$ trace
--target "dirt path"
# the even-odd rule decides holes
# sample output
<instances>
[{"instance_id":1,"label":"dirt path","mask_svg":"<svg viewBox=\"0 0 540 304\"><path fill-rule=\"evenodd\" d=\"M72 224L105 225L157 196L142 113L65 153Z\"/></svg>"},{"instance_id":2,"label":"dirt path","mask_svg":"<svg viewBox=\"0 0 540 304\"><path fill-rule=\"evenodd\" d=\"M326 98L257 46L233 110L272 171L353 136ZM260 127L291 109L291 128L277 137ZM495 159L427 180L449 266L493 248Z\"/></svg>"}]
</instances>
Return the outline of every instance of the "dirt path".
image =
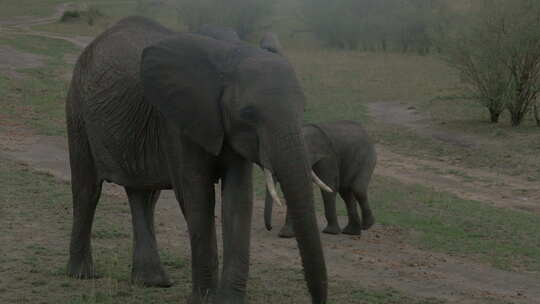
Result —
<instances>
[{"instance_id":1,"label":"dirt path","mask_svg":"<svg viewBox=\"0 0 540 304\"><path fill-rule=\"evenodd\" d=\"M540 303L540 287L536 276L503 271L454 257L418 250L398 239L401 232L376 224L373 229L363 235L361 240L357 237L322 235L326 251L330 279L354 281L376 288L391 287L414 296L426 296L444 299L451 303L487 303L491 299L506 300L521 303ZM526 201L536 196L528 196L518 204L511 199L515 189L533 189L521 181L504 178L503 186L496 181L498 177L485 172L466 172L490 181L483 184L479 181L465 187L459 176L434 173L424 167L429 167L442 170L454 168L443 163L428 161L397 155L380 146L379 150L380 160L377 174L395 177L406 182L432 185L437 189L452 192L464 197L538 212L537 206ZM69 169L65 138L37 136L23 129L15 127L0 134L0 153L18 161L26 163L37 170L45 171L63 180L69 181ZM265 231L262 219L262 203L257 201L254 216L252 243L252 256L254 268L259 263L301 269L295 241L276 238L276 234ZM159 240L175 240L179 231L187 238L185 225L178 218L178 207L170 191L165 191L158 204L157 217ZM11 27L26 33L67 40L82 47L83 43L71 41L72 38L32 31L29 26L55 21L66 6L60 6L54 17L15 23ZM125 199L122 189L108 185L106 191ZM187 252L186 241L182 243L180 252ZM283 218L283 210L278 210L279 218ZM176 223L176 229L169 228L171 223Z\"/></svg>"},{"instance_id":2,"label":"dirt path","mask_svg":"<svg viewBox=\"0 0 540 304\"><path fill-rule=\"evenodd\" d=\"M57 22L65 11L73 7L74 3L65 3L57 6L54 14L48 17L39 18L25 17L16 17L10 20L0 21L0 25L3 25L3 30L11 34L22 34L39 36L54 39L58 39L68 41L81 48L85 47L92 41L93 37L81 36L72 37L70 36L59 35L51 33L39 31L32 29L33 26L48 24Z\"/></svg>"},{"instance_id":3,"label":"dirt path","mask_svg":"<svg viewBox=\"0 0 540 304\"><path fill-rule=\"evenodd\" d=\"M405 183L426 185L435 189L452 193L464 199L475 200L491 204L498 207L520 209L540 214L540 183L528 181L521 178L498 174L488 170L465 168L451 165L444 159L439 161L427 160L400 155L392 152L385 146L379 145L377 149L379 159L376 170L376 174L393 177ZM399 102L377 102L368 104L370 114L385 123L403 126L410 128L422 136L432 137L439 140L464 147L474 147L480 144L486 144L484 139L471 135L454 132L439 130L430 126L428 118L418 113L415 108Z\"/></svg>"}]
</instances>

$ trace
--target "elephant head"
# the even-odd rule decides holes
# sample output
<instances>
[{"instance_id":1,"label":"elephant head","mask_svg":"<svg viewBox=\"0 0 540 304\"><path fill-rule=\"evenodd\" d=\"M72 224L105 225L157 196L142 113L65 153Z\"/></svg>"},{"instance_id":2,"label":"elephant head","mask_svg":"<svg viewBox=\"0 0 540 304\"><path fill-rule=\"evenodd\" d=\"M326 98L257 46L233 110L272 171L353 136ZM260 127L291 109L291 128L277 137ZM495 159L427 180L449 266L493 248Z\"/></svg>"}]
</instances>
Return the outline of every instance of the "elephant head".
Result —
<instances>
[{"instance_id":1,"label":"elephant head","mask_svg":"<svg viewBox=\"0 0 540 304\"><path fill-rule=\"evenodd\" d=\"M305 97L291 64L282 56L242 43L233 43L190 34L180 34L144 49L141 70L145 99L157 108L163 117L174 125L182 135L199 145L210 154L219 156L225 145L244 158L272 172L280 182L290 211L304 268L306 281L314 303L325 303L327 290L326 268L316 220L310 174L311 170L301 129Z\"/></svg>"}]
</instances>

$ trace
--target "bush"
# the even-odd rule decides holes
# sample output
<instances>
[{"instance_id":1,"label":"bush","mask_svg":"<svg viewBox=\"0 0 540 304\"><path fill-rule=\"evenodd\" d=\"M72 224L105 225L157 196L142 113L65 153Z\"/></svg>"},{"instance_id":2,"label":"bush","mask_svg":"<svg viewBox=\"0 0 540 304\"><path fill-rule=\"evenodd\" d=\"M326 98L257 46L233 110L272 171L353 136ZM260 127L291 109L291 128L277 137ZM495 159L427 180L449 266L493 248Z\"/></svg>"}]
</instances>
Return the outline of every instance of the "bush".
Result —
<instances>
[{"instance_id":1,"label":"bush","mask_svg":"<svg viewBox=\"0 0 540 304\"><path fill-rule=\"evenodd\" d=\"M87 11L85 13L87 21L87 22L91 27L94 23L96 18L104 16L103 15L103 14L100 10L95 7L89 7Z\"/></svg>"},{"instance_id":2,"label":"bush","mask_svg":"<svg viewBox=\"0 0 540 304\"><path fill-rule=\"evenodd\" d=\"M77 10L67 10L69 11L64 11L60 19L61 22L68 22L74 19L77 19L81 17L81 13Z\"/></svg>"},{"instance_id":3,"label":"bush","mask_svg":"<svg viewBox=\"0 0 540 304\"><path fill-rule=\"evenodd\" d=\"M241 39L245 39L262 27L264 23L273 13L273 1L263 0L231 0L227 1L217 0L178 0L178 9L179 19L187 26L190 31L198 31L201 26L205 24L209 24L225 26L235 29Z\"/></svg>"},{"instance_id":4,"label":"bush","mask_svg":"<svg viewBox=\"0 0 540 304\"><path fill-rule=\"evenodd\" d=\"M469 26L463 28L449 37L443 45L447 62L459 71L463 84L463 89L466 98L478 101L487 107L490 112L491 122L497 122L499 114L505 109L509 109L512 126L518 126L535 102L540 91L540 3L530 0L517 0L513 1L497 0L485 0L484 5L475 15Z\"/></svg>"},{"instance_id":5,"label":"bush","mask_svg":"<svg viewBox=\"0 0 540 304\"><path fill-rule=\"evenodd\" d=\"M69 22L74 20L78 20L84 16L88 24L92 26L94 23L96 18L99 17L103 16L103 14L100 10L96 8L91 6L85 10L71 10L65 11L62 15L60 19L61 22Z\"/></svg>"},{"instance_id":6,"label":"bush","mask_svg":"<svg viewBox=\"0 0 540 304\"><path fill-rule=\"evenodd\" d=\"M430 29L435 21L435 14L444 1L437 0L429 1L407 0L303 0L303 12L306 23L319 39L329 46L338 48L355 49L361 47L365 50L380 50L395 49L403 52L416 51L420 53L426 53L431 49Z\"/></svg>"}]
</instances>

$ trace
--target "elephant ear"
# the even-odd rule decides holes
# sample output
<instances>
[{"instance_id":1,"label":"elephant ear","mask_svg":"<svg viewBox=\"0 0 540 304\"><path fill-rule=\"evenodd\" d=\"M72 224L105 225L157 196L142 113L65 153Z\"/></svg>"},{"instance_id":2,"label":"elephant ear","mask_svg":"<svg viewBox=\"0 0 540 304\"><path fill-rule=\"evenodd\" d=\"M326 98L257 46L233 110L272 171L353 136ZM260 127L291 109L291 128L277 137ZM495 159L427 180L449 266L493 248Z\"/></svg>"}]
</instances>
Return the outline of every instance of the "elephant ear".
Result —
<instances>
[{"instance_id":1,"label":"elephant ear","mask_svg":"<svg viewBox=\"0 0 540 304\"><path fill-rule=\"evenodd\" d=\"M314 124L308 124L303 127L303 133L308 152L309 153L310 165L312 166L321 160L326 158L330 158L334 154L331 141L326 134L321 128Z\"/></svg>"},{"instance_id":2,"label":"elephant ear","mask_svg":"<svg viewBox=\"0 0 540 304\"><path fill-rule=\"evenodd\" d=\"M146 48L142 53L141 72L145 100L156 107L162 115L184 135L201 146L211 154L216 155L220 153L224 139L224 130L220 107L220 100L224 86L222 69L220 65L229 45L223 42L196 35L180 34Z\"/></svg>"}]
</instances>

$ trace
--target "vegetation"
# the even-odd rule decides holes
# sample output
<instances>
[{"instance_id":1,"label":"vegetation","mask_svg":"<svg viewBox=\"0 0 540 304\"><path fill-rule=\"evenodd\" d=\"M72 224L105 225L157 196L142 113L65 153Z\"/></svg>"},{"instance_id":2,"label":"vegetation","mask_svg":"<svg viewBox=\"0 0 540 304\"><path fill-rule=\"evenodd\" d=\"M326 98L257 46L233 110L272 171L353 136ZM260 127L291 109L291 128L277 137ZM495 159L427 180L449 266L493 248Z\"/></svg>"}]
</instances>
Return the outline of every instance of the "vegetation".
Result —
<instances>
[{"instance_id":1,"label":"vegetation","mask_svg":"<svg viewBox=\"0 0 540 304\"><path fill-rule=\"evenodd\" d=\"M434 191L428 187L420 185L406 185L399 183L396 179L376 177L371 188L372 194L372 205L380 223L408 229L412 232L410 236L411 241L424 248L441 252L472 257L489 263L498 268L509 270L518 270L525 269L529 271L540 272L540 216L526 212L497 208L474 201L464 200L447 193Z\"/></svg>"},{"instance_id":2,"label":"vegetation","mask_svg":"<svg viewBox=\"0 0 540 304\"><path fill-rule=\"evenodd\" d=\"M0 208L3 219L0 237L2 248L0 275L5 287L0 287L0 303L32 303L36 302L85 304L98 303L181 303L189 293L191 277L188 256L181 254L186 250L178 239L185 227L179 227L171 224L182 221L177 219L178 213L173 212L171 219L156 218L162 247L161 258L176 285L166 289L141 287L129 283L131 254L131 226L128 205L118 202L124 199L103 194L95 219L93 241L96 266L102 278L94 280L75 280L64 275L70 228L70 189L68 184L60 182L47 174L34 172L28 167L0 157ZM248 292L249 302L255 304L278 303L292 303L299 298L307 298L304 281L299 268L286 268L273 264L257 263L257 267L252 268ZM329 280L333 303L370 304L376 303L415 304L439 304L445 302L428 298L412 297L387 287L371 288L361 282L353 282L336 277ZM174 228L164 231L160 225L163 221ZM29 235L40 235L36 239Z\"/></svg>"},{"instance_id":3,"label":"vegetation","mask_svg":"<svg viewBox=\"0 0 540 304\"><path fill-rule=\"evenodd\" d=\"M63 13L60 19L60 22L69 22L79 20L79 19L84 17L86 20L87 24L91 26L95 24L95 19L103 16L103 14L100 10L93 6L89 6L87 10L68 10Z\"/></svg>"},{"instance_id":4,"label":"vegetation","mask_svg":"<svg viewBox=\"0 0 540 304\"><path fill-rule=\"evenodd\" d=\"M66 10L62 15L60 19L61 22L67 22L73 20L71 19L76 19L80 18L81 15L79 11L77 10Z\"/></svg>"},{"instance_id":5,"label":"vegetation","mask_svg":"<svg viewBox=\"0 0 540 304\"><path fill-rule=\"evenodd\" d=\"M468 26L462 28L447 40L444 48L446 60L459 71L464 85L463 90L465 98L478 101L489 109L491 122L498 122L499 117L503 110L508 109L513 127L520 125L526 115L532 108L540 92L540 31L540 5L535 1L524 0L514 1L490 0L483 2L484 6L473 14Z\"/></svg>"},{"instance_id":6,"label":"vegetation","mask_svg":"<svg viewBox=\"0 0 540 304\"><path fill-rule=\"evenodd\" d=\"M313 0L303 0L302 11L309 29L313 31L318 38L331 47L350 49L377 50L385 51L390 50L397 50L403 52L414 51L424 54L430 51L431 47L430 31L434 30L439 21L437 14L444 9L444 1L387 0L343 0L335 1Z\"/></svg>"},{"instance_id":7,"label":"vegetation","mask_svg":"<svg viewBox=\"0 0 540 304\"><path fill-rule=\"evenodd\" d=\"M228 1L214 0L178 0L178 12L180 19L186 24L188 29L192 31L197 31L203 24L211 24L231 27L236 30L240 38L245 39L265 25L273 13L273 1L261 0L232 0Z\"/></svg>"}]
</instances>

